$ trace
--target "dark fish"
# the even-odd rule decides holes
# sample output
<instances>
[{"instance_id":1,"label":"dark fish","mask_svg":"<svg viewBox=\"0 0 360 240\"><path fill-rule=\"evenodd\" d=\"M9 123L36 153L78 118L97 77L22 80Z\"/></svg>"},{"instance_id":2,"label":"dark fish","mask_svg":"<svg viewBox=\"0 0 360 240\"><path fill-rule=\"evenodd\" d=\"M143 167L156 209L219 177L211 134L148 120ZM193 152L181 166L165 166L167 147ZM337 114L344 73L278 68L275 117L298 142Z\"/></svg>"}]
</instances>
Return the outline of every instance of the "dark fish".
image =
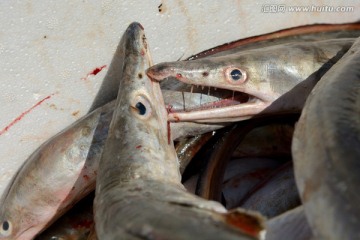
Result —
<instances>
[{"instance_id":1,"label":"dark fish","mask_svg":"<svg viewBox=\"0 0 360 240\"><path fill-rule=\"evenodd\" d=\"M360 182L360 62L360 39L357 39L350 49L321 79L310 95L295 129L292 148L296 181L309 223L315 236L321 239L360 239L360 196L358 191Z\"/></svg>"}]
</instances>

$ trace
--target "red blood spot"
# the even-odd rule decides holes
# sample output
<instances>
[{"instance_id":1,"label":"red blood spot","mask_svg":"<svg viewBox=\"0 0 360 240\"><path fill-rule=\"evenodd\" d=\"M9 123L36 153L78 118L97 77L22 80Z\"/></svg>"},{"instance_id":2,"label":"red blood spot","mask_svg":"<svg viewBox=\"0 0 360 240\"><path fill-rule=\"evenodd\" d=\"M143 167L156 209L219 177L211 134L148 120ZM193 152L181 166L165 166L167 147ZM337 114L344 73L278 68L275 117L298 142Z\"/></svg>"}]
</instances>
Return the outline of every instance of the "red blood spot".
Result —
<instances>
[{"instance_id":1,"label":"red blood spot","mask_svg":"<svg viewBox=\"0 0 360 240\"><path fill-rule=\"evenodd\" d=\"M166 109L168 114L173 112L172 107L173 109L173 106L169 104L169 105L166 106Z\"/></svg>"},{"instance_id":2,"label":"red blood spot","mask_svg":"<svg viewBox=\"0 0 360 240\"><path fill-rule=\"evenodd\" d=\"M25 111L22 113L9 124L4 128L0 131L0 135L4 134L6 132L14 125L19 121L26 115L32 111L35 108L40 105L45 101L51 98L55 93L46 97L38 102L29 109Z\"/></svg>"},{"instance_id":3,"label":"red blood spot","mask_svg":"<svg viewBox=\"0 0 360 240\"><path fill-rule=\"evenodd\" d=\"M87 80L88 77L92 75L96 75L105 68L107 67L107 65L103 65L103 66L96 68L86 75L87 76L81 79L83 80Z\"/></svg>"},{"instance_id":4,"label":"red blood spot","mask_svg":"<svg viewBox=\"0 0 360 240\"><path fill-rule=\"evenodd\" d=\"M145 55L145 51L142 49L140 53L143 57Z\"/></svg>"},{"instance_id":5,"label":"red blood spot","mask_svg":"<svg viewBox=\"0 0 360 240\"><path fill-rule=\"evenodd\" d=\"M177 79L182 78L182 74L176 74L176 78L179 78Z\"/></svg>"},{"instance_id":6,"label":"red blood spot","mask_svg":"<svg viewBox=\"0 0 360 240\"><path fill-rule=\"evenodd\" d=\"M83 175L84 180L89 181L90 179L90 177L89 176L85 174L86 175Z\"/></svg>"},{"instance_id":7,"label":"red blood spot","mask_svg":"<svg viewBox=\"0 0 360 240\"><path fill-rule=\"evenodd\" d=\"M143 146L139 145L135 147L137 148L135 149L139 149Z\"/></svg>"}]
</instances>

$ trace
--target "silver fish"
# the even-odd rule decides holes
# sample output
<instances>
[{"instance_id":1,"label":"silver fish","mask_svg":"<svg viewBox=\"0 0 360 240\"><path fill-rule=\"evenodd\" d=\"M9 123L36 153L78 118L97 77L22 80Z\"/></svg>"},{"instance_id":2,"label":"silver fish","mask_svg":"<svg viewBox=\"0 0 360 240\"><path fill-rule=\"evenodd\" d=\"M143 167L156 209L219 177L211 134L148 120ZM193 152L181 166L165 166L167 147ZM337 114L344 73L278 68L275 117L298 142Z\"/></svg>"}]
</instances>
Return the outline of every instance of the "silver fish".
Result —
<instances>
[{"instance_id":1,"label":"silver fish","mask_svg":"<svg viewBox=\"0 0 360 240\"><path fill-rule=\"evenodd\" d=\"M280 215L267 221L266 224L267 233L265 239L268 240L309 240L314 239L313 234L306 217L303 206L299 206Z\"/></svg>"},{"instance_id":2,"label":"silver fish","mask_svg":"<svg viewBox=\"0 0 360 240\"><path fill-rule=\"evenodd\" d=\"M141 36L142 41L137 41L127 46L131 53L129 60L124 65L123 75L121 79L116 107L110 127L108 136L100 162L96 186L96 195L94 203L96 232L99 239L243 239L252 239L258 236L261 229L258 218L239 210L228 213L224 207L218 203L204 200L187 192L181 183L178 161L173 143L168 139L167 114L158 83L150 81L145 75L145 67L151 65L151 62L143 30L138 24L132 24L128 29L129 34ZM252 230L246 231L241 224L248 226ZM137 73L143 73L144 77L139 78ZM146 52L142 56L141 52Z\"/></svg>"},{"instance_id":3,"label":"silver fish","mask_svg":"<svg viewBox=\"0 0 360 240\"><path fill-rule=\"evenodd\" d=\"M240 51L271 46L296 42L317 41L322 40L344 38L355 38L360 36L360 25L359 21L354 23L334 24L317 24L294 27L256 36L253 36L228 43L209 49L188 58L186 60L192 60L200 58L225 55Z\"/></svg>"},{"instance_id":4,"label":"silver fish","mask_svg":"<svg viewBox=\"0 0 360 240\"><path fill-rule=\"evenodd\" d=\"M169 121L224 122L230 122L242 120L258 115L300 112L307 96L320 78L350 47L355 39L335 39L329 40L301 43L292 43L249 50L218 57L210 57L189 61L167 62L158 64L148 69L146 74L153 79L160 81L170 77L187 84L230 90L234 93L232 98L207 104L207 109L202 106L198 110L173 112L169 114ZM248 101L244 103L243 97L240 93L248 95Z\"/></svg>"},{"instance_id":5,"label":"silver fish","mask_svg":"<svg viewBox=\"0 0 360 240\"><path fill-rule=\"evenodd\" d=\"M244 197L241 202L239 206L243 208L261 212L265 217L272 218L300 205L301 203L297 187L296 186L294 176L292 162L287 162L281 167L277 169L268 177L259 183L249 192L248 196Z\"/></svg>"},{"instance_id":6,"label":"silver fish","mask_svg":"<svg viewBox=\"0 0 360 240\"><path fill-rule=\"evenodd\" d=\"M224 203L227 209L231 209L240 206L240 202L247 194L250 191L260 182L266 178L273 170L282 163L277 160L273 159L261 158L243 158L239 159L234 159L230 161L226 167L226 170L224 176L222 188L222 192Z\"/></svg>"},{"instance_id":7,"label":"silver fish","mask_svg":"<svg viewBox=\"0 0 360 240\"><path fill-rule=\"evenodd\" d=\"M95 181L98 164L108 131L109 125L114 111L115 101L107 102L109 98L97 98L94 103L96 107L101 103L106 103L80 119L41 145L25 162L9 184L0 201L0 226L4 226L5 230L0 232L0 239L19 239L23 240L32 238L52 223L82 198L95 189ZM171 136L175 138L210 131L222 127L222 125L206 125L182 123L180 124L170 124ZM172 105L174 109L182 108L182 104L189 106L196 104L200 98L200 94L191 94L167 90L163 90L168 104ZM127 58L126 45L138 40L124 36L120 42L111 67L109 71L114 68L121 69L121 65L116 67L113 63L123 62L122 58ZM111 77L118 82L121 71L112 71ZM103 93L109 95L113 94L110 90Z\"/></svg>"},{"instance_id":8,"label":"silver fish","mask_svg":"<svg viewBox=\"0 0 360 240\"><path fill-rule=\"evenodd\" d=\"M71 209L55 222L51 226L38 236L34 240L87 240L88 236L90 233L94 225L93 216L93 202L94 194L90 194L79 202Z\"/></svg>"},{"instance_id":9,"label":"silver fish","mask_svg":"<svg viewBox=\"0 0 360 240\"><path fill-rule=\"evenodd\" d=\"M321 79L308 98L294 133L292 148L296 181L309 223L315 236L320 239L360 239L360 204L359 186L360 180L360 70L360 39L357 39L349 50Z\"/></svg>"}]
</instances>

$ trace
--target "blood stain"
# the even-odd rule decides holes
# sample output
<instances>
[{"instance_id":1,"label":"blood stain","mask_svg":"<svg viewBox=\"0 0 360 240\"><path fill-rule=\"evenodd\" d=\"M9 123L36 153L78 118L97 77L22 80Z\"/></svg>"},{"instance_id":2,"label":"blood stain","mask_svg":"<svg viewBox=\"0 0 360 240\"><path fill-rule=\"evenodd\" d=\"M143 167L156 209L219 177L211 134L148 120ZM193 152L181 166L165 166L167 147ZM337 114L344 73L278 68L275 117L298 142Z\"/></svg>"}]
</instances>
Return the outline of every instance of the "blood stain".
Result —
<instances>
[{"instance_id":1,"label":"blood stain","mask_svg":"<svg viewBox=\"0 0 360 240\"><path fill-rule=\"evenodd\" d=\"M28 114L34 109L40 105L45 101L51 98L54 94L52 94L44 98L38 102L30 108L22 113L17 117L9 124L4 128L0 131L0 135L4 134L6 132L13 126L18 122L26 115Z\"/></svg>"},{"instance_id":2,"label":"blood stain","mask_svg":"<svg viewBox=\"0 0 360 240\"><path fill-rule=\"evenodd\" d=\"M87 76L81 79L83 80L87 80L88 77L92 75L96 76L94 75L96 75L105 68L108 66L106 65L102 65L104 66L98 67L96 68L86 75Z\"/></svg>"}]
</instances>

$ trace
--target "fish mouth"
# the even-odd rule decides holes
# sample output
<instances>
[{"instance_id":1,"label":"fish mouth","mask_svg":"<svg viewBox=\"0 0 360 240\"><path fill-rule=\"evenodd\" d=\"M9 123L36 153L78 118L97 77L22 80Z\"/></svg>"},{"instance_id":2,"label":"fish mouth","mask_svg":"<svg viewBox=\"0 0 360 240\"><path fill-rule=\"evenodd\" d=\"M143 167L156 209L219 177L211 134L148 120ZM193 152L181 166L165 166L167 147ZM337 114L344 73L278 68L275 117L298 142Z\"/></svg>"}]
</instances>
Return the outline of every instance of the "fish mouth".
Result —
<instances>
[{"instance_id":1,"label":"fish mouth","mask_svg":"<svg viewBox=\"0 0 360 240\"><path fill-rule=\"evenodd\" d=\"M269 104L262 100L252 95L242 92L209 86L195 85L184 83L173 77L168 77L160 81L161 88L174 90L182 92L184 100L181 104L173 104L171 103L167 105L168 115L168 121L173 122L191 122L208 123L233 122L248 119L265 109ZM188 104L187 98L192 99L191 104Z\"/></svg>"}]
</instances>

